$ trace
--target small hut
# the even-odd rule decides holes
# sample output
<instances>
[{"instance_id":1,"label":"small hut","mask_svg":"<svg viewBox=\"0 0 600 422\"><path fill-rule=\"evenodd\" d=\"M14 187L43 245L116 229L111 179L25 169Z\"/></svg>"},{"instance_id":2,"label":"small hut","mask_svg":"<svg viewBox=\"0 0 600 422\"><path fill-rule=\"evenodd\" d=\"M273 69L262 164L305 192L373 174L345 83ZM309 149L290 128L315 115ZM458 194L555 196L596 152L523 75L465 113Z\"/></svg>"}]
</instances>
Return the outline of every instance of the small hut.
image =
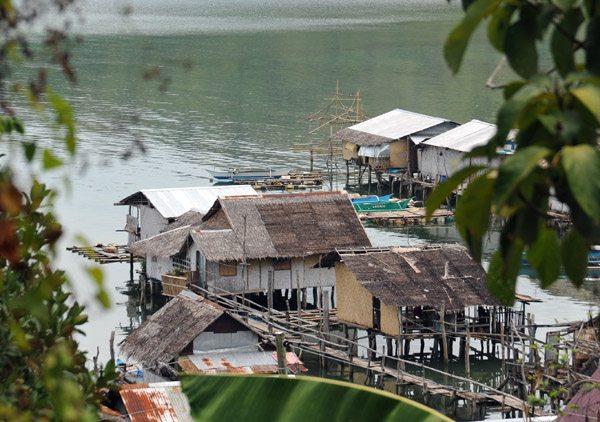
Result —
<instances>
[{"instance_id":1,"label":"small hut","mask_svg":"<svg viewBox=\"0 0 600 422\"><path fill-rule=\"evenodd\" d=\"M347 194L340 192L317 192L319 193L262 195L258 197L220 198L205 216L202 225L191 232L191 242L187 253L193 266L201 268L200 278L205 287L218 292L267 292L269 288L273 290L333 287L336 283L335 270L322 266L321 259L338 248L371 247L371 243Z\"/></svg>"},{"instance_id":2,"label":"small hut","mask_svg":"<svg viewBox=\"0 0 600 422\"><path fill-rule=\"evenodd\" d=\"M139 191L114 204L129 207L124 230L129 233L128 246L136 241L143 240L158 234L169 224L190 210L194 210L203 214L207 212L218 197L256 195L256 191L250 185L236 185L232 186L192 187L184 188L148 189Z\"/></svg>"},{"instance_id":3,"label":"small hut","mask_svg":"<svg viewBox=\"0 0 600 422\"><path fill-rule=\"evenodd\" d=\"M417 146L422 142L457 126L459 124L440 118L434 117L399 109L395 109L386 113L337 132L333 137L342 140L343 158L348 162L353 160L377 173L386 172L392 169L402 169L410 173L418 168Z\"/></svg>"},{"instance_id":4,"label":"small hut","mask_svg":"<svg viewBox=\"0 0 600 422\"><path fill-rule=\"evenodd\" d=\"M409 248L381 248L375 249L338 251L339 261L335 263L338 294L338 320L376 330L390 336L398 336L401 321L405 333L413 329L419 330L423 327L432 327L439 318L438 313L443 312L458 313L469 307L482 307L478 315L483 318L486 313L484 306L497 306L497 301L488 293L485 283L485 273L481 265L471 258L464 247L456 245L429 245Z\"/></svg>"},{"instance_id":5,"label":"small hut","mask_svg":"<svg viewBox=\"0 0 600 422\"><path fill-rule=\"evenodd\" d=\"M241 319L232 315L222 307L189 291L183 291L165 305L134 331L119 345L121 353L136 360L143 365L144 382L155 382L170 378L179 371L198 373L199 372L277 373L277 362L273 352L272 344L259 333ZM299 362L296 356L288 353L288 362L297 367Z\"/></svg>"},{"instance_id":6,"label":"small hut","mask_svg":"<svg viewBox=\"0 0 600 422\"><path fill-rule=\"evenodd\" d=\"M463 155L478 146L484 145L495 136L497 130L496 125L473 119L469 122L452 129L425 141L420 144L421 153L420 170L424 178L436 183L450 176L467 165L489 165L486 158L472 158L464 159ZM498 159L495 160L497 165L500 158L514 152L514 144L509 141L502 150L498 151Z\"/></svg>"}]
</instances>

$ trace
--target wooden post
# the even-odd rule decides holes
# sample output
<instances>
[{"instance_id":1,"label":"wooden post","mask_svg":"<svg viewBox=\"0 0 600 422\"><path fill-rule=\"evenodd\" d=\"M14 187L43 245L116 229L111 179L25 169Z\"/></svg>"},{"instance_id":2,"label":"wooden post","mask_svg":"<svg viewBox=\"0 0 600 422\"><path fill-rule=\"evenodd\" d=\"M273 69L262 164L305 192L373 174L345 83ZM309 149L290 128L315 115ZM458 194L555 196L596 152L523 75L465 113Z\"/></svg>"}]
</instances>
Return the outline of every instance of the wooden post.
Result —
<instances>
[{"instance_id":1,"label":"wooden post","mask_svg":"<svg viewBox=\"0 0 600 422\"><path fill-rule=\"evenodd\" d=\"M500 326L501 346L502 362L504 365L506 358L505 342L504 335L504 323L502 322L500 322Z\"/></svg>"},{"instance_id":2,"label":"wooden post","mask_svg":"<svg viewBox=\"0 0 600 422\"><path fill-rule=\"evenodd\" d=\"M403 322L402 313L403 307L399 307L398 310L398 339L397 356L399 360L403 357L402 353L403 347L403 331L404 326ZM405 365L403 361L399 361L399 370L405 370Z\"/></svg>"},{"instance_id":3,"label":"wooden post","mask_svg":"<svg viewBox=\"0 0 600 422\"><path fill-rule=\"evenodd\" d=\"M278 365L278 373L281 375L287 375L287 366L286 351L284 345L284 338L285 336L283 332L275 332L276 342L277 357Z\"/></svg>"},{"instance_id":4,"label":"wooden post","mask_svg":"<svg viewBox=\"0 0 600 422\"><path fill-rule=\"evenodd\" d=\"M466 331L467 337L465 345L465 372L467 377L470 376L470 329L468 320L467 319L467 324Z\"/></svg>"},{"instance_id":5,"label":"wooden post","mask_svg":"<svg viewBox=\"0 0 600 422\"><path fill-rule=\"evenodd\" d=\"M111 359L114 363L115 361L114 344L115 334L115 330L111 331L110 342L110 353Z\"/></svg>"},{"instance_id":6,"label":"wooden post","mask_svg":"<svg viewBox=\"0 0 600 422\"><path fill-rule=\"evenodd\" d=\"M442 336L443 355L444 359L444 363L447 365L449 360L448 355L448 346L446 334L445 323L445 304L443 303L442 302L440 316L440 321Z\"/></svg>"},{"instance_id":7,"label":"wooden post","mask_svg":"<svg viewBox=\"0 0 600 422\"><path fill-rule=\"evenodd\" d=\"M300 320L301 317L301 305L302 307L301 298L301 294L300 281L299 272L297 269L296 274L296 290L297 310L297 315Z\"/></svg>"},{"instance_id":8,"label":"wooden post","mask_svg":"<svg viewBox=\"0 0 600 422\"><path fill-rule=\"evenodd\" d=\"M327 295L325 294L322 299L323 299L323 309L324 313L323 318L323 326L322 330L324 334L324 338L328 341L329 335L328 337L329 331L329 322L330 318L329 305L329 299Z\"/></svg>"},{"instance_id":9,"label":"wooden post","mask_svg":"<svg viewBox=\"0 0 600 422\"><path fill-rule=\"evenodd\" d=\"M134 256L131 252L129 257L130 269L130 281L133 282L134 278Z\"/></svg>"},{"instance_id":10,"label":"wooden post","mask_svg":"<svg viewBox=\"0 0 600 422\"><path fill-rule=\"evenodd\" d=\"M269 269L268 274L268 290L267 294L268 310L268 328L269 334L272 334L273 327L272 324L272 318L273 298L273 294L274 274L273 269Z\"/></svg>"}]
</instances>

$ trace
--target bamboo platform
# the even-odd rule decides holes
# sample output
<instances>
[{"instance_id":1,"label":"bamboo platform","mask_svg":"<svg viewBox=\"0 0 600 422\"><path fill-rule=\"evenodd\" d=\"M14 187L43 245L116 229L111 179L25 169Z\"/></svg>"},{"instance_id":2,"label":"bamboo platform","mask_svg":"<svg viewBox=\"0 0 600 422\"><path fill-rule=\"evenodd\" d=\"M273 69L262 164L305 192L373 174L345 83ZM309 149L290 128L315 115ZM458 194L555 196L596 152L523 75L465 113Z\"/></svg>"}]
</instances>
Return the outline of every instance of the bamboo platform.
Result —
<instances>
[{"instance_id":1,"label":"bamboo platform","mask_svg":"<svg viewBox=\"0 0 600 422\"><path fill-rule=\"evenodd\" d=\"M453 221L454 214L452 211L440 209L436 210L429 221L425 218L426 212L425 207L410 207L403 210L382 212L375 212L359 213L359 217L363 224L378 225L404 226L409 225L414 225L437 224L442 225L447 223Z\"/></svg>"},{"instance_id":2,"label":"bamboo platform","mask_svg":"<svg viewBox=\"0 0 600 422\"><path fill-rule=\"evenodd\" d=\"M107 245L97 244L94 246L87 246L83 247L77 246L67 247L66 249L72 252L99 263L102 264L117 262L126 262L131 263L138 260L138 259L127 251L125 245L121 245L111 244Z\"/></svg>"},{"instance_id":3,"label":"bamboo platform","mask_svg":"<svg viewBox=\"0 0 600 422\"><path fill-rule=\"evenodd\" d=\"M320 188L323 184L323 175L319 172L293 172L286 176L278 178L252 179L237 179L233 180L233 184L251 184L255 189L260 190L285 189L293 190L297 189Z\"/></svg>"}]
</instances>

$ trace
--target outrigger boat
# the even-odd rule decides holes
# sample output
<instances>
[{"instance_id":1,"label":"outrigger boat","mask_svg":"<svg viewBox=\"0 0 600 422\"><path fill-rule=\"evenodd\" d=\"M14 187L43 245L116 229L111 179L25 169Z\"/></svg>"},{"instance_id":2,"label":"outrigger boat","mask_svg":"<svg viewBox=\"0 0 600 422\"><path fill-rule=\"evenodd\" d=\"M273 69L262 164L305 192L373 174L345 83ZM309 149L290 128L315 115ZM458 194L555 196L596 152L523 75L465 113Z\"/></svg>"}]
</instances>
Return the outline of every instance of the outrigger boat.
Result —
<instances>
[{"instance_id":1,"label":"outrigger boat","mask_svg":"<svg viewBox=\"0 0 600 422\"><path fill-rule=\"evenodd\" d=\"M414 198L410 198L402 200L393 200L373 202L353 203L354 206L357 212L374 212L395 211L402 210L406 209L410 202Z\"/></svg>"},{"instance_id":2,"label":"outrigger boat","mask_svg":"<svg viewBox=\"0 0 600 422\"><path fill-rule=\"evenodd\" d=\"M213 170L205 169L214 179L221 180L236 180L259 179L265 179L280 178L289 174L290 169L280 169L278 170L270 168L230 168L226 170Z\"/></svg>"},{"instance_id":3,"label":"outrigger boat","mask_svg":"<svg viewBox=\"0 0 600 422\"><path fill-rule=\"evenodd\" d=\"M355 204L362 203L360 204L367 203L388 202L392 198L392 194L388 194L390 195L380 196L368 196L352 198L352 203Z\"/></svg>"}]
</instances>

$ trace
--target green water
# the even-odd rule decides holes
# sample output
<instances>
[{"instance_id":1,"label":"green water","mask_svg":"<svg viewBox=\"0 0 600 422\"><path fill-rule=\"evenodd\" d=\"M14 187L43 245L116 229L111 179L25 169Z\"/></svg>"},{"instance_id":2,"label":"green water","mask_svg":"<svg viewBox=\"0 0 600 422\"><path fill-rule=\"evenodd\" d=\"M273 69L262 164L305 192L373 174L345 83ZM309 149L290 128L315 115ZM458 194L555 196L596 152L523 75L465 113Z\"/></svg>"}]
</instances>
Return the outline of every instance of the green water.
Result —
<instances>
[{"instance_id":1,"label":"green water","mask_svg":"<svg viewBox=\"0 0 600 422\"><path fill-rule=\"evenodd\" d=\"M65 94L76 110L81 145L77 158L62 170L46 175L46 180L62 189L67 179L70 193L59 200L59 213L67 229L64 246L80 243L73 236L83 234L92 242L126 243L124 234L115 232L124 226L126 209L111 205L139 189L210 185L204 168L232 165L245 166L266 165L308 169L308 154L290 151L294 144L308 142L308 116L325 108L338 82L342 94L354 95L359 89L364 109L372 117L397 107L464 123L473 118L491 122L500 103L500 92L488 90L483 85L501 58L486 43L483 32L476 32L459 75L449 73L442 58L442 43L461 15L457 1L449 4L444 0L301 1L273 0L177 1L140 0L127 2L91 0L83 4L85 23L76 25L84 40L74 47L73 56L79 83L70 87L58 76L51 77L56 90ZM102 358L108 357L110 331L117 330L117 343L153 309L142 312L134 286L127 284L128 266L120 263L104 267L107 287L115 304L109 311L99 310L93 300L94 290L81 267L90 263L62 250L58 264L68 270L77 299L88 305L90 321L81 345L94 356L98 346ZM565 286L552 291L542 290L533 279L520 278L518 291L545 299L533 309L537 322L583 318L596 300L591 287L587 297ZM375 245L403 245L430 241L453 242L460 240L452 227L392 229L368 228L369 235ZM33 113L20 108L27 127L27 137L43 144L55 143L56 134ZM14 143L3 146L17 165L24 160ZM489 382L498 378L498 372L483 365L482 378L490 372ZM121 11L130 5L133 13L124 16ZM326 165L322 159L315 164L322 169ZM508 72L499 72L500 83ZM120 159L127 152L129 160Z\"/></svg>"}]
</instances>

